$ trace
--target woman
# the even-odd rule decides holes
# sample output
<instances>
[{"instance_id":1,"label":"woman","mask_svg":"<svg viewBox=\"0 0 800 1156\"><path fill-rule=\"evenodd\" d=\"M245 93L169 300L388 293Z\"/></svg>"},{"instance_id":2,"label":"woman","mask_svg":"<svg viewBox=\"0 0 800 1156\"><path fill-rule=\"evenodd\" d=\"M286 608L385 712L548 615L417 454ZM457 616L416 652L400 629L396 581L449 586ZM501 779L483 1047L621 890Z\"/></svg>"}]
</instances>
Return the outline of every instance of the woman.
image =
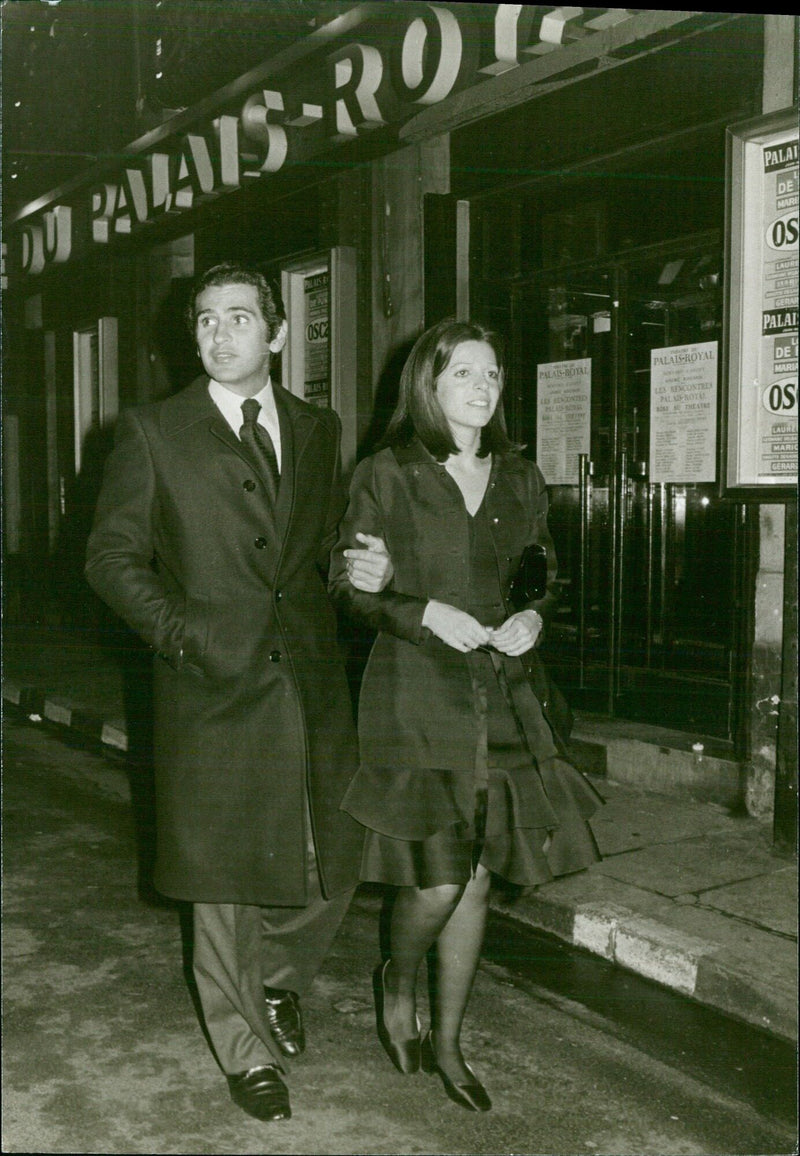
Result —
<instances>
[{"instance_id":1,"label":"woman","mask_svg":"<svg viewBox=\"0 0 800 1156\"><path fill-rule=\"evenodd\" d=\"M397 886L390 926L390 956L374 975L378 1037L400 1072L437 1071L450 1098L469 1110L488 1111L491 1098L461 1054L460 1033L483 942L492 872L517 885L534 885L588 865L599 856L586 820L602 800L565 758L564 749L532 691L523 658L536 644L554 601L555 557L546 522L547 502L543 475L509 442L499 405L503 384L503 348L498 336L475 323L446 320L424 333L414 346L401 376L399 400L380 451L356 467L350 502L332 562L331 587L338 602L377 633L364 675L359 702L360 768L341 805L367 828L360 878ZM507 594L526 546L544 546L548 562L547 591L511 613ZM380 594L364 593L354 588L370 558L358 544L382 537L394 567L393 581ZM415 985L420 962L436 946L430 1032L421 1041Z\"/></svg>"}]
</instances>

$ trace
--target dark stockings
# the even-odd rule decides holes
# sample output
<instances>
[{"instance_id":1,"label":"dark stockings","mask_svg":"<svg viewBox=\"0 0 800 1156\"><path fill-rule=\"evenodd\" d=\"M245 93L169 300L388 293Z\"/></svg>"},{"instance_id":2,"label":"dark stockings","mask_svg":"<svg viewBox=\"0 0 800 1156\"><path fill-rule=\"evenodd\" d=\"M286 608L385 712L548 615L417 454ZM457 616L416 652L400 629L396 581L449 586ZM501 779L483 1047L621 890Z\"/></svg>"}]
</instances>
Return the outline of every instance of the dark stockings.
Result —
<instances>
[{"instance_id":1,"label":"dark stockings","mask_svg":"<svg viewBox=\"0 0 800 1156\"><path fill-rule=\"evenodd\" d=\"M399 890L392 913L390 932L391 961L386 969L384 1019L389 1034L398 1041L413 1038L418 1032L416 1013L416 984L419 967L431 947L436 944L435 996L431 1012L433 1041L438 1063L454 1083L465 1083L471 1078L460 1052L459 1039L462 1023L479 961L488 910L490 875L480 864L475 875L466 886L446 885L424 889L406 887Z\"/></svg>"}]
</instances>

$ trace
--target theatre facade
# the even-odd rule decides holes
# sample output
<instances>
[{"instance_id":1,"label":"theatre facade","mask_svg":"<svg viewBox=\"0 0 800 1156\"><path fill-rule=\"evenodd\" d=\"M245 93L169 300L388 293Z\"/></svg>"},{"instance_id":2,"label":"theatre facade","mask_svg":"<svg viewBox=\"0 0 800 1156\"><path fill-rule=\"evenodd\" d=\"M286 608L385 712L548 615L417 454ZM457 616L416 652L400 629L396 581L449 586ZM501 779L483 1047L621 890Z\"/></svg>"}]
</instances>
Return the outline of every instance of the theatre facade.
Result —
<instances>
[{"instance_id":1,"label":"theatre facade","mask_svg":"<svg viewBox=\"0 0 800 1156\"><path fill-rule=\"evenodd\" d=\"M279 372L287 389L341 414L346 467L375 444L389 415L404 354L423 327L447 315L485 319L509 339L506 421L549 482L562 602L546 642L547 660L578 714L576 749L595 770L620 742L642 787L683 791L775 819L776 842L793 842L796 798L796 558L798 181L796 18L755 14L402 2L337 5L334 19L58 190L46 191L7 223L4 246L4 509L7 615L30 618L55 599L48 573L59 573L71 541L78 556L114 419L121 408L164 397L192 379L200 364L180 316L192 275L229 257L259 265L281 285L291 324Z\"/></svg>"}]
</instances>

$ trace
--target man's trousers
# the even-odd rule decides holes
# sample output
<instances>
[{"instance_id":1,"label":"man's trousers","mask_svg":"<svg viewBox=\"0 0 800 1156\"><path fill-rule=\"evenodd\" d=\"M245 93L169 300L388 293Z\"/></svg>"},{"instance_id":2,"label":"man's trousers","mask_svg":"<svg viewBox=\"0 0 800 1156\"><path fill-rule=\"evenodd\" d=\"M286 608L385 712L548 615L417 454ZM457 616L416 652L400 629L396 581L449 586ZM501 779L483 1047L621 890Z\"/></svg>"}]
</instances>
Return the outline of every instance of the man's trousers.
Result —
<instances>
[{"instance_id":1,"label":"man's trousers","mask_svg":"<svg viewBox=\"0 0 800 1156\"><path fill-rule=\"evenodd\" d=\"M301 908L195 903L193 969L208 1032L222 1070L227 1074L239 1073L258 1066L274 1064L285 1072L285 1059L271 1035L266 1018L264 985L292 991L302 998L309 991L348 908L353 892L349 891L327 900L322 896L316 864L309 855L308 876L309 905Z\"/></svg>"}]
</instances>

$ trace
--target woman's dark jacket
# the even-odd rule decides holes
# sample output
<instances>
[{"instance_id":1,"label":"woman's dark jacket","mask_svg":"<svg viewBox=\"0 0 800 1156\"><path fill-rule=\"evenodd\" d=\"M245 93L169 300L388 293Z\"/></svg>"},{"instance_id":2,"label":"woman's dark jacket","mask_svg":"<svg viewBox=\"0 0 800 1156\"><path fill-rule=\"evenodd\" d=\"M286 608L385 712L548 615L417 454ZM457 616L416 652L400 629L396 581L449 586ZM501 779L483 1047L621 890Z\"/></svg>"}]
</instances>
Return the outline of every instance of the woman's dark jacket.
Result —
<instances>
[{"instance_id":1,"label":"woman's dark jacket","mask_svg":"<svg viewBox=\"0 0 800 1156\"><path fill-rule=\"evenodd\" d=\"M359 464L351 482L350 501L331 560L330 588L337 604L378 633L364 675L358 705L361 767L406 768L410 773L431 768L448 775L474 771L483 735L467 655L448 646L421 624L426 605L431 598L467 611L470 552L469 517L460 491L444 467L415 439L409 446L384 449ZM514 452L495 456L484 502L496 558L500 590L507 591L525 548L537 542L546 549L548 578L545 596L528 603L547 623L555 604L556 557L546 521L548 505L544 479L537 466ZM384 539L394 566L394 580L380 595L360 592L348 582L343 550L360 546L356 532L374 534ZM541 720L531 693L531 661L541 682L539 696L546 718L549 706L546 675L533 650L521 658L502 656L502 663L517 715L534 750ZM435 814L424 819L430 831L442 825ZM419 832L395 830L388 832L404 838L421 837ZM504 616L514 613L507 603ZM547 718L556 733L558 724Z\"/></svg>"}]
</instances>

